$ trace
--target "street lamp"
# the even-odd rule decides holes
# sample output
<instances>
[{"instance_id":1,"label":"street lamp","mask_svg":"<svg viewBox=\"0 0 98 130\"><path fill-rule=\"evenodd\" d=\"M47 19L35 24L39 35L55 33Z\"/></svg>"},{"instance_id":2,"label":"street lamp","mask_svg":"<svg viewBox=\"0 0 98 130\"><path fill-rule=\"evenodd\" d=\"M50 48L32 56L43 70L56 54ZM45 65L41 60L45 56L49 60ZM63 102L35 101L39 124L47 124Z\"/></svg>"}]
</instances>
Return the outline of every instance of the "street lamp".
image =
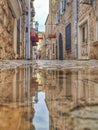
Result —
<instances>
[{"instance_id":1,"label":"street lamp","mask_svg":"<svg viewBox=\"0 0 98 130\"><path fill-rule=\"evenodd\" d=\"M36 20L35 22L35 29L38 33L38 28L39 24Z\"/></svg>"}]
</instances>

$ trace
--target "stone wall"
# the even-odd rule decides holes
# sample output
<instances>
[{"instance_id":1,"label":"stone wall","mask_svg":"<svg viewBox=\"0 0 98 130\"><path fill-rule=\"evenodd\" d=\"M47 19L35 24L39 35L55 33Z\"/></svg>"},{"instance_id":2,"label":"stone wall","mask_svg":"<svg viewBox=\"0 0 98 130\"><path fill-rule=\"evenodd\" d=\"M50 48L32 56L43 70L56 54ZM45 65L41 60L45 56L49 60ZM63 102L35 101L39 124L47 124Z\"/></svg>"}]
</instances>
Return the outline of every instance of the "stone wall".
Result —
<instances>
[{"instance_id":1,"label":"stone wall","mask_svg":"<svg viewBox=\"0 0 98 130\"><path fill-rule=\"evenodd\" d=\"M78 43L78 58L81 59L98 59L97 49L98 47L98 37L96 42L96 35L98 31L97 32L96 24L97 22L94 10L93 5L85 4L82 3L82 0L80 0L78 3L78 14L77 12L78 18L78 37L77 35ZM55 26L53 32L56 33L56 37L58 48L58 59L59 57L59 36L60 32L62 34L63 42L63 59L74 59L75 53L75 47L76 49L75 42L75 1L73 0L68 4L66 4L66 6L65 10L61 16L60 14L60 21ZM71 50L66 50L66 27L70 22L71 24ZM87 39L87 44L86 42L84 46L82 43L82 39L81 41L83 35L81 33L80 28L83 23L87 22L87 33L86 31ZM55 23L56 22L52 23L55 24ZM58 8L59 10L59 5Z\"/></svg>"},{"instance_id":2,"label":"stone wall","mask_svg":"<svg viewBox=\"0 0 98 130\"><path fill-rule=\"evenodd\" d=\"M78 20L78 22L79 26L81 22L82 23L86 21L87 19L88 23L87 22L88 26L88 36L87 43L84 49L84 53L87 53L87 57L89 59L96 59L97 55L97 53L95 54L94 50L95 50L92 44L96 41L96 17L94 12L93 5L84 4L80 3L81 1L79 3L78 10L79 8L78 17L79 22ZM79 36L78 40L79 50L78 54L79 52L79 58L82 59L85 59L86 58L84 55L84 58L83 57L82 53L81 51L83 47L82 46L80 41L81 41ZM81 37L80 31L79 34ZM88 52L85 52L86 51Z\"/></svg>"},{"instance_id":3,"label":"stone wall","mask_svg":"<svg viewBox=\"0 0 98 130\"><path fill-rule=\"evenodd\" d=\"M63 26L62 30L63 28L63 37L64 35L63 39L64 43L64 47L65 51L64 50L65 59L73 59L74 57L74 14L75 16L74 11L74 1L72 1L68 6L66 3L66 8L64 16L62 19ZM71 24L71 50L67 51L66 48L66 32L65 31L66 27L70 22Z\"/></svg>"},{"instance_id":4,"label":"stone wall","mask_svg":"<svg viewBox=\"0 0 98 130\"><path fill-rule=\"evenodd\" d=\"M0 0L0 59L13 59L14 57L13 42L13 26L14 22L13 24L14 20L13 22L14 19L8 6L7 0Z\"/></svg>"},{"instance_id":5,"label":"stone wall","mask_svg":"<svg viewBox=\"0 0 98 130\"><path fill-rule=\"evenodd\" d=\"M66 4L65 10L61 16L60 17L60 22L56 25L54 33L55 31L56 35L58 47L58 57L59 55L59 34L61 33L62 34L63 42L63 59L73 59L74 57L74 1L70 1L72 2L68 4ZM66 48L66 31L65 33L66 27L70 22L71 24L71 50L67 51Z\"/></svg>"}]
</instances>

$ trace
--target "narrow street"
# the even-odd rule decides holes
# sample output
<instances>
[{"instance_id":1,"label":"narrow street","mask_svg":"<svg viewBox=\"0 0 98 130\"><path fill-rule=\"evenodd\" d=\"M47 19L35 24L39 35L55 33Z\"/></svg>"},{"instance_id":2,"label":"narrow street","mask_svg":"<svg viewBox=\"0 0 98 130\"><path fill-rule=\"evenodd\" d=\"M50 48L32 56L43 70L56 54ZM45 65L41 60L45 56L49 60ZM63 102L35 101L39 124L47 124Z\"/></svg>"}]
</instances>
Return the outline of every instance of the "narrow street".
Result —
<instances>
[{"instance_id":1,"label":"narrow street","mask_svg":"<svg viewBox=\"0 0 98 130\"><path fill-rule=\"evenodd\" d=\"M0 0L0 130L98 130L98 0L31 0Z\"/></svg>"}]
</instances>

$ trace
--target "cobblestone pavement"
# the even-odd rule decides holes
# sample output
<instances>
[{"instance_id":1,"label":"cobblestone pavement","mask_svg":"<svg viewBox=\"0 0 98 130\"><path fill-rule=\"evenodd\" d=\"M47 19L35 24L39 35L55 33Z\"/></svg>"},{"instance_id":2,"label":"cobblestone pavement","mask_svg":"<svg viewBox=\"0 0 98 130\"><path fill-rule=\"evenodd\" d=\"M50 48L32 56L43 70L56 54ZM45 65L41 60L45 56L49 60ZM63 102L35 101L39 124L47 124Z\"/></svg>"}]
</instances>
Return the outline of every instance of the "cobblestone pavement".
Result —
<instances>
[{"instance_id":1,"label":"cobblestone pavement","mask_svg":"<svg viewBox=\"0 0 98 130\"><path fill-rule=\"evenodd\" d=\"M37 63L33 60L34 61L30 60L0 60L0 70L4 70L18 67L18 66L31 64L31 65Z\"/></svg>"},{"instance_id":2,"label":"cobblestone pavement","mask_svg":"<svg viewBox=\"0 0 98 130\"><path fill-rule=\"evenodd\" d=\"M42 68L63 68L61 69L66 68L83 68L85 67L88 68L86 67L90 68L88 67L93 68L98 68L98 60L84 60L86 61L80 60L65 60L61 61L57 60L36 60L38 61L34 60L0 60L0 70L3 70L17 67L23 65L29 65L27 64L35 65L36 63L37 67Z\"/></svg>"},{"instance_id":3,"label":"cobblestone pavement","mask_svg":"<svg viewBox=\"0 0 98 130\"><path fill-rule=\"evenodd\" d=\"M78 60L68 60L58 61L60 60L56 61L55 60L49 61L50 60L46 61L37 61L38 67L41 68L41 67L44 68L55 68L53 69L57 68L59 69L63 69L67 68L65 69L69 68L67 69L74 68L72 69L77 68L98 68L98 60L85 60L87 61L80 60L82 61Z\"/></svg>"}]
</instances>

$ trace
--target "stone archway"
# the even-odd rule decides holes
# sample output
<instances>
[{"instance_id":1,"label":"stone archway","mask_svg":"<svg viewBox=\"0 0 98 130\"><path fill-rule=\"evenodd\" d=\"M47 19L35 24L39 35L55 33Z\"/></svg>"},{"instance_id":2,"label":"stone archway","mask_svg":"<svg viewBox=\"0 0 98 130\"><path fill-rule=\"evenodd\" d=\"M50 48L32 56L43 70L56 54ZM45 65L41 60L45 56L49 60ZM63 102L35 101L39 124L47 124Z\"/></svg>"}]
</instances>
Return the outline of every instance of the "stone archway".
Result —
<instances>
[{"instance_id":1,"label":"stone archway","mask_svg":"<svg viewBox=\"0 0 98 130\"><path fill-rule=\"evenodd\" d=\"M60 32L59 37L59 60L63 60L63 43L62 34Z\"/></svg>"}]
</instances>

